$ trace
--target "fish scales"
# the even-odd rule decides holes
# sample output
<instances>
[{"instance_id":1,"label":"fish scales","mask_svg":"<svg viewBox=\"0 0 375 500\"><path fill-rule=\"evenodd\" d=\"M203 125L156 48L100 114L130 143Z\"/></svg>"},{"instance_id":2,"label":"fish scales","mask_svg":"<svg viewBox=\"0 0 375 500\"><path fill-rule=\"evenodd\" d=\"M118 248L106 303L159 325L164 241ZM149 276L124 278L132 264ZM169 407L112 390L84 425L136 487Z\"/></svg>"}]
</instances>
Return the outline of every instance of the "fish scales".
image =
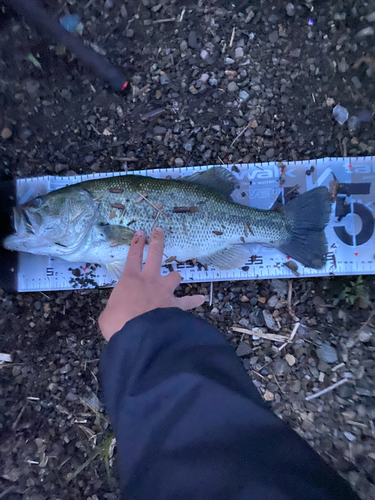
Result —
<instances>
[{"instance_id":1,"label":"fish scales","mask_svg":"<svg viewBox=\"0 0 375 500\"><path fill-rule=\"evenodd\" d=\"M144 230L149 237L153 227L160 226L165 231L165 262L172 258L182 262L193 258L204 265L213 265L220 269L232 269L243 266L252 253L246 245L255 242L276 248L308 267L321 268L326 262L327 242L324 230L331 214L331 205L327 188L320 187L298 196L278 211L261 210L234 203L229 197L236 187L237 181L233 174L223 167L214 167L180 180L157 179L138 175L118 176L75 184L40 197L14 208L15 233L4 240L4 246L9 249L57 257L73 262L91 262L106 265L110 273L117 277L121 274L133 234L137 230Z\"/></svg>"}]
</instances>

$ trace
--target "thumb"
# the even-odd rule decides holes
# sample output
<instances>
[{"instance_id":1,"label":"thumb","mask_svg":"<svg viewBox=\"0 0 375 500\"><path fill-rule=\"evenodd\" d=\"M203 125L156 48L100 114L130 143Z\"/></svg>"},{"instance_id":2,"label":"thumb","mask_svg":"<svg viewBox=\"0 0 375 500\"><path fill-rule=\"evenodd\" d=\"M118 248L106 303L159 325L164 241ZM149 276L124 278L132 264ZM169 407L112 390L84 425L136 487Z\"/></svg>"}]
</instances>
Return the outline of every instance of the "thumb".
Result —
<instances>
[{"instance_id":1,"label":"thumb","mask_svg":"<svg viewBox=\"0 0 375 500\"><path fill-rule=\"evenodd\" d=\"M192 296L185 296L180 298L176 298L177 301L176 306L185 311L196 308L202 305L205 301L205 296L203 295L196 295Z\"/></svg>"}]
</instances>

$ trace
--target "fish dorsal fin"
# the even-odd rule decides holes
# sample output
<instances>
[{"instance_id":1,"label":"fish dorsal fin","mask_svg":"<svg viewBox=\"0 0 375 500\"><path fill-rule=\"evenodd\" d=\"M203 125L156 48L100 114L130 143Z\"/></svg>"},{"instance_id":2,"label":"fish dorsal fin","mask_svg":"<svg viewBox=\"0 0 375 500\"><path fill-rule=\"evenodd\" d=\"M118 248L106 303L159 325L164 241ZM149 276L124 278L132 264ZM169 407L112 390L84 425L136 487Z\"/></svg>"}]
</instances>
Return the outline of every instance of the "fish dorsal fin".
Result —
<instances>
[{"instance_id":1,"label":"fish dorsal fin","mask_svg":"<svg viewBox=\"0 0 375 500\"><path fill-rule=\"evenodd\" d=\"M201 264L206 265L212 265L221 270L227 270L236 269L244 266L246 262L249 258L250 254L249 250L245 246L239 245L232 245L227 248L223 249L203 257L197 259Z\"/></svg>"},{"instance_id":2,"label":"fish dorsal fin","mask_svg":"<svg viewBox=\"0 0 375 500\"><path fill-rule=\"evenodd\" d=\"M238 183L236 178L233 173L232 173L223 167L213 167L207 170L197 172L189 176L183 178L182 181L196 184L210 188L215 190L221 194L228 199Z\"/></svg>"},{"instance_id":3,"label":"fish dorsal fin","mask_svg":"<svg viewBox=\"0 0 375 500\"><path fill-rule=\"evenodd\" d=\"M101 231L105 236L108 241L114 246L121 245L130 245L135 232L135 231L127 227L122 226L118 225L109 225L101 227Z\"/></svg>"}]
</instances>

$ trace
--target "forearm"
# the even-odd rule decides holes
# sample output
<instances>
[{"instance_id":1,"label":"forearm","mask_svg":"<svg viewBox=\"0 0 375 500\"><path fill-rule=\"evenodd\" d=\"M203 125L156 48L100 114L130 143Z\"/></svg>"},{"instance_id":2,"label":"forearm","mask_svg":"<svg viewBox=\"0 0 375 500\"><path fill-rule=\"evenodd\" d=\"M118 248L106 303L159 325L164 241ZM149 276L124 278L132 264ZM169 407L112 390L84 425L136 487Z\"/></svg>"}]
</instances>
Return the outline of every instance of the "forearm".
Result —
<instances>
[{"instance_id":1,"label":"forearm","mask_svg":"<svg viewBox=\"0 0 375 500\"><path fill-rule=\"evenodd\" d=\"M344 482L320 460L311 448L267 409L231 347L220 333L203 321L176 309L158 309L130 321L110 341L103 354L101 362L101 376L107 408L117 437L119 464L123 494L140 499L234 499L238 498L292 500L320 500L357 499Z\"/></svg>"}]
</instances>

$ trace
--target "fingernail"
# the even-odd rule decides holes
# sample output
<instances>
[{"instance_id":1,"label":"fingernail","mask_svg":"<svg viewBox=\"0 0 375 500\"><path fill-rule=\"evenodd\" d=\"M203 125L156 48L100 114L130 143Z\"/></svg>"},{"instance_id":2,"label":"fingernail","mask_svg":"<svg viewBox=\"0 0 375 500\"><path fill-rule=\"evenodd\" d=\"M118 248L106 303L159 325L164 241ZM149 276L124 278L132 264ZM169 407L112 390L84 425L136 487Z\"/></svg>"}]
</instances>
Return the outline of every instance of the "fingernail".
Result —
<instances>
[{"instance_id":1,"label":"fingernail","mask_svg":"<svg viewBox=\"0 0 375 500\"><path fill-rule=\"evenodd\" d=\"M138 230L134 235L134 236L141 237L145 236L145 232L142 230Z\"/></svg>"},{"instance_id":2,"label":"fingernail","mask_svg":"<svg viewBox=\"0 0 375 500\"><path fill-rule=\"evenodd\" d=\"M154 231L159 233L163 232L162 228L158 227L156 227L155 226Z\"/></svg>"}]
</instances>

